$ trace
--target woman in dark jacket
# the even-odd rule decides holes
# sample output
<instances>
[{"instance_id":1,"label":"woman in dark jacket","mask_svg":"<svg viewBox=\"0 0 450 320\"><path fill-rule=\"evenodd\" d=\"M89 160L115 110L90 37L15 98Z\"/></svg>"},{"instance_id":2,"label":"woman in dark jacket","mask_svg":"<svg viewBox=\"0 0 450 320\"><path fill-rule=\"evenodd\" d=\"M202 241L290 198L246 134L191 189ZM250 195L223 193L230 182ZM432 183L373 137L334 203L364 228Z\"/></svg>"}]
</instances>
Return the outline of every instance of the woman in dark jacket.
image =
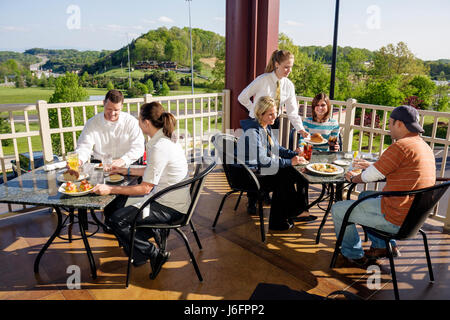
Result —
<instances>
[{"instance_id":1,"label":"woman in dark jacket","mask_svg":"<svg viewBox=\"0 0 450 320\"><path fill-rule=\"evenodd\" d=\"M307 162L304 158L298 155L298 153L280 146L276 138L272 133L271 126L277 117L277 107L274 99L265 95L259 99L255 107L255 119L249 119L241 121L241 125L244 130L244 134L239 139L237 147L237 154L238 158L245 162L250 168L258 172L258 177L263 189L267 191L273 191L269 223L269 229L276 230L287 230L293 226L293 218L297 217L307 209L307 200L305 187L307 184L293 166ZM256 195L252 194L248 194L249 201L249 205L256 205ZM301 217L294 220L302 221ZM306 220L312 220L311 216Z\"/></svg>"}]
</instances>

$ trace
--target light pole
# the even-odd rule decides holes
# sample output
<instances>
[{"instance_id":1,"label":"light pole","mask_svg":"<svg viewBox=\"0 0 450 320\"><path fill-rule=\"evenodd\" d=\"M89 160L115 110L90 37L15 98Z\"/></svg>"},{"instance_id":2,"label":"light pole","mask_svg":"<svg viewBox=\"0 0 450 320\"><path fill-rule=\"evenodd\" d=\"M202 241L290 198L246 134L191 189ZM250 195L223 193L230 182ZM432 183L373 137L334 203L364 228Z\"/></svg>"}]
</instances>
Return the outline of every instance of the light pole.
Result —
<instances>
[{"instance_id":1,"label":"light pole","mask_svg":"<svg viewBox=\"0 0 450 320\"><path fill-rule=\"evenodd\" d=\"M189 12L189 23L190 41L190 47L191 65L191 91L193 95L194 93L194 76L193 61L193 57L192 38L192 34L191 21L191 17L190 2L193 0L185 0L188 2Z\"/></svg>"},{"instance_id":2,"label":"light pole","mask_svg":"<svg viewBox=\"0 0 450 320\"><path fill-rule=\"evenodd\" d=\"M128 59L128 66L129 82L129 88L131 88L131 70L130 72L131 67L130 62L130 58L129 45L128 32L127 34L127 43Z\"/></svg>"},{"instance_id":3,"label":"light pole","mask_svg":"<svg viewBox=\"0 0 450 320\"><path fill-rule=\"evenodd\" d=\"M336 0L335 16L334 33L333 41L332 62L331 72L330 87L330 93L329 97L332 101L334 99L335 79L336 64L337 56L337 45L338 29L339 7L339 0Z\"/></svg>"}]
</instances>

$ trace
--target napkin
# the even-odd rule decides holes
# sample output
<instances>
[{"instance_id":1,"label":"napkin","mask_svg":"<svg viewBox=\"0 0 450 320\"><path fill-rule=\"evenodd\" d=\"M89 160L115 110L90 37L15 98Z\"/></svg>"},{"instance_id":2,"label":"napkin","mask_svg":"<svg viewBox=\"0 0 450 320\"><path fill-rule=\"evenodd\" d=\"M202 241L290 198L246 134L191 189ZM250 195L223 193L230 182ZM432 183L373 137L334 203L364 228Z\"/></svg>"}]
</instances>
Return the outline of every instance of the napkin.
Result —
<instances>
[{"instance_id":1,"label":"napkin","mask_svg":"<svg viewBox=\"0 0 450 320\"><path fill-rule=\"evenodd\" d=\"M50 171L60 169L66 167L66 161L61 161L63 162L59 162L51 164L44 165L44 170L46 171Z\"/></svg>"}]
</instances>

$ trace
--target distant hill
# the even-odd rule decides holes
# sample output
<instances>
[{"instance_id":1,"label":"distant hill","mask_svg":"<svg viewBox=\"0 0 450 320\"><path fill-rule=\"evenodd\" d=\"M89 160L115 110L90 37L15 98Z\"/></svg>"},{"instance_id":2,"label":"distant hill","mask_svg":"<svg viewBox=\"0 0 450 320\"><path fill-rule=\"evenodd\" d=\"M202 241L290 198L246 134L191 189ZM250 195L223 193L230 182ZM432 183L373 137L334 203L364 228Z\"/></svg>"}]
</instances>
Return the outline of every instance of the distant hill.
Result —
<instances>
[{"instance_id":1,"label":"distant hill","mask_svg":"<svg viewBox=\"0 0 450 320\"><path fill-rule=\"evenodd\" d=\"M67 49L59 50L36 48L31 49L27 50L26 49L25 54L32 55L40 55L47 56L48 60L41 68L46 70L51 69L54 73L64 73L67 71L81 70L86 64L94 63L100 59L108 55L113 51L109 50L95 51L80 51L73 49Z\"/></svg>"},{"instance_id":2,"label":"distant hill","mask_svg":"<svg viewBox=\"0 0 450 320\"><path fill-rule=\"evenodd\" d=\"M41 60L40 59L32 54L15 52L11 51L0 51L0 64L5 61L12 59L16 60L19 63L23 65L28 65L32 64L37 63Z\"/></svg>"},{"instance_id":3,"label":"distant hill","mask_svg":"<svg viewBox=\"0 0 450 320\"><path fill-rule=\"evenodd\" d=\"M309 56L315 60L322 59L324 63L331 64L332 62L332 51L333 47L330 45L322 47L323 46L299 46L300 51L305 53ZM343 47L338 46L337 53L338 57L341 56L347 57L350 53L359 55L363 57L368 61L373 60L374 52L367 49L361 48L355 48L347 46Z\"/></svg>"},{"instance_id":4,"label":"distant hill","mask_svg":"<svg viewBox=\"0 0 450 320\"><path fill-rule=\"evenodd\" d=\"M169 29L162 27L155 30L151 30L130 43L129 45L131 66L135 65L139 61L153 60L160 61L172 61L176 62L180 65L190 65L190 41L188 28L183 28L173 27ZM196 28L192 28L192 35L194 63L199 63L200 58L208 58L224 56L225 48L225 38L222 36L213 32ZM98 73L122 66L126 67L128 63L128 59L127 46L113 52L93 63L85 65L82 72L86 71L90 74Z\"/></svg>"}]
</instances>

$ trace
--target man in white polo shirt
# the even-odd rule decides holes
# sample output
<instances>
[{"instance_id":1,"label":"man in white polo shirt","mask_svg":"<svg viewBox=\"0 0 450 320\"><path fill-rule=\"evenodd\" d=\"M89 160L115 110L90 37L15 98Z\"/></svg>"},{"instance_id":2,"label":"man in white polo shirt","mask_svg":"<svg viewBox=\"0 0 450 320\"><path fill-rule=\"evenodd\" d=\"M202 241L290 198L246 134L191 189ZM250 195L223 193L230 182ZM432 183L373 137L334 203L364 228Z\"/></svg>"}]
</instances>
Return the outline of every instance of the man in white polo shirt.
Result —
<instances>
[{"instance_id":1,"label":"man in white polo shirt","mask_svg":"<svg viewBox=\"0 0 450 320\"><path fill-rule=\"evenodd\" d=\"M78 153L81 164L87 162L91 157L95 160L102 161L103 155L108 154L112 156L114 166L123 166L127 167L138 160L143 156L145 147L144 137L138 123L138 120L133 116L125 112L121 112L123 105L124 98L122 93L117 90L109 90L103 102L104 108L104 112L98 114L88 120L78 140L76 151Z\"/></svg>"}]
</instances>

